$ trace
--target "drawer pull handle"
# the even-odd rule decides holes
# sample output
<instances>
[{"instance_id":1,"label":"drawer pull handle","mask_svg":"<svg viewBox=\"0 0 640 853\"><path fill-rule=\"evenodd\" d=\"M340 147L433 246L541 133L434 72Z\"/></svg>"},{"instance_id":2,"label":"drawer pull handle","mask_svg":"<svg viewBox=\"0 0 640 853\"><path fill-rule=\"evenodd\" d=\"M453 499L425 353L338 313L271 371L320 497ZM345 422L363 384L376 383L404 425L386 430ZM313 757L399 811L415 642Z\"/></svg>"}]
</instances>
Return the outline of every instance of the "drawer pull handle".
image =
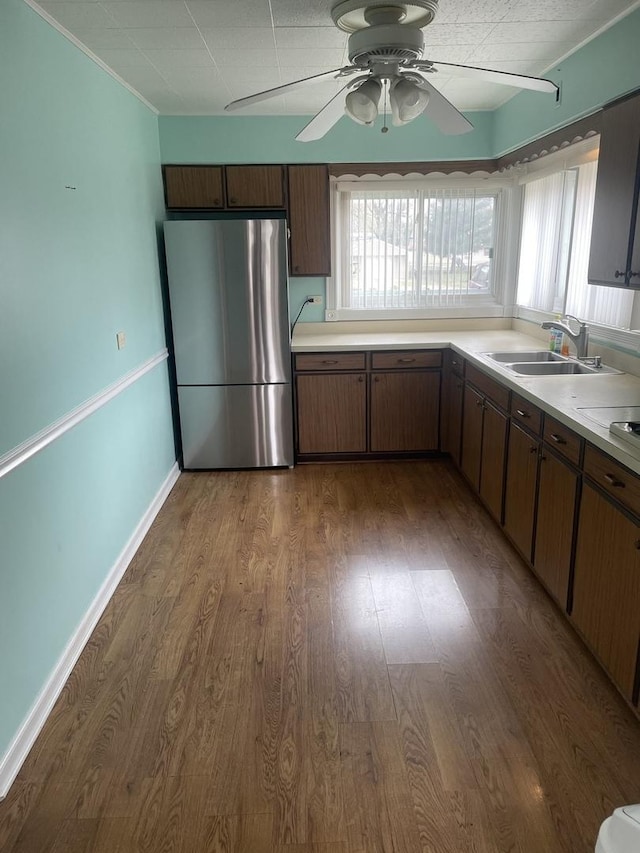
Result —
<instances>
[{"instance_id":1,"label":"drawer pull handle","mask_svg":"<svg viewBox=\"0 0 640 853\"><path fill-rule=\"evenodd\" d=\"M630 278L638 277L640 276L640 272L635 272L631 271L629 274Z\"/></svg>"},{"instance_id":2,"label":"drawer pull handle","mask_svg":"<svg viewBox=\"0 0 640 853\"><path fill-rule=\"evenodd\" d=\"M412 357L413 358L398 358L397 361L399 363L412 363L416 361L416 359Z\"/></svg>"},{"instance_id":3,"label":"drawer pull handle","mask_svg":"<svg viewBox=\"0 0 640 853\"><path fill-rule=\"evenodd\" d=\"M321 362L324 364L329 364L327 365L333 364L337 364L339 360L335 359L326 359Z\"/></svg>"},{"instance_id":4,"label":"drawer pull handle","mask_svg":"<svg viewBox=\"0 0 640 853\"><path fill-rule=\"evenodd\" d=\"M565 439L561 436L557 434L553 433L549 436L555 443L563 445L567 443Z\"/></svg>"},{"instance_id":5,"label":"drawer pull handle","mask_svg":"<svg viewBox=\"0 0 640 853\"><path fill-rule=\"evenodd\" d=\"M531 446L529 449L529 453L532 454L537 453L538 448L535 446Z\"/></svg>"},{"instance_id":6,"label":"drawer pull handle","mask_svg":"<svg viewBox=\"0 0 640 853\"><path fill-rule=\"evenodd\" d=\"M625 276L625 272L623 271L616 270L614 275L616 279L621 277L624 278Z\"/></svg>"},{"instance_id":7,"label":"drawer pull handle","mask_svg":"<svg viewBox=\"0 0 640 853\"><path fill-rule=\"evenodd\" d=\"M517 409L515 413L521 417L526 418L530 417L529 413L524 410L520 409Z\"/></svg>"},{"instance_id":8,"label":"drawer pull handle","mask_svg":"<svg viewBox=\"0 0 640 853\"><path fill-rule=\"evenodd\" d=\"M362 383L363 381L364 383L364 378L363 376L359 376L358 378L358 382Z\"/></svg>"},{"instance_id":9,"label":"drawer pull handle","mask_svg":"<svg viewBox=\"0 0 640 853\"><path fill-rule=\"evenodd\" d=\"M604 480L612 486L618 488L625 488L625 483L617 479L614 475L608 473L604 475Z\"/></svg>"}]
</instances>

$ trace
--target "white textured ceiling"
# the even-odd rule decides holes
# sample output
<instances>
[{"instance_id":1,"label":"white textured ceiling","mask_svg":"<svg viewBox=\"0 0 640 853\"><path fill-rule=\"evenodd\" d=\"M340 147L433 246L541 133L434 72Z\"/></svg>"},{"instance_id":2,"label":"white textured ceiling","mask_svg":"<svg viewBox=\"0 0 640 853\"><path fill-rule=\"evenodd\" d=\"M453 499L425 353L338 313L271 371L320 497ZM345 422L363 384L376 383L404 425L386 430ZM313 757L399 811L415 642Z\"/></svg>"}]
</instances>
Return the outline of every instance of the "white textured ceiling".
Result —
<instances>
[{"instance_id":1,"label":"white textured ceiling","mask_svg":"<svg viewBox=\"0 0 640 853\"><path fill-rule=\"evenodd\" d=\"M334 27L330 15L332 0L41 0L39 6L163 114L219 115L228 101L347 64L346 35ZM441 0L435 21L425 29L425 58L538 76L619 16L638 6L637 0ZM439 76L432 82L461 110L494 108L517 91L510 87ZM332 80L249 108L243 114L314 114L337 90Z\"/></svg>"}]
</instances>

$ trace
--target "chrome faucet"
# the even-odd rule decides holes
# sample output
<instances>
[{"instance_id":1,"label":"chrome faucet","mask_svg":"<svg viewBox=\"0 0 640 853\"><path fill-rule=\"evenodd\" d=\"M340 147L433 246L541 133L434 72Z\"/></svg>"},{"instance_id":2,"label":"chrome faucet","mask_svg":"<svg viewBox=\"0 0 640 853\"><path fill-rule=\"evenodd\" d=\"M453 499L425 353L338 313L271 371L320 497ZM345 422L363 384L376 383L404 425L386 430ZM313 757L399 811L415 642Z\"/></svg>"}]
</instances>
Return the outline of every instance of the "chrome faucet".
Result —
<instances>
[{"instance_id":1,"label":"chrome faucet","mask_svg":"<svg viewBox=\"0 0 640 853\"><path fill-rule=\"evenodd\" d=\"M578 325L578 332L574 333L568 323L557 321L546 321L541 324L542 329L556 329L561 331L567 335L573 342L576 348L576 355L578 359L583 359L587 357L588 341L589 336L587 324L581 321L573 315L565 315L563 320L574 320Z\"/></svg>"}]
</instances>

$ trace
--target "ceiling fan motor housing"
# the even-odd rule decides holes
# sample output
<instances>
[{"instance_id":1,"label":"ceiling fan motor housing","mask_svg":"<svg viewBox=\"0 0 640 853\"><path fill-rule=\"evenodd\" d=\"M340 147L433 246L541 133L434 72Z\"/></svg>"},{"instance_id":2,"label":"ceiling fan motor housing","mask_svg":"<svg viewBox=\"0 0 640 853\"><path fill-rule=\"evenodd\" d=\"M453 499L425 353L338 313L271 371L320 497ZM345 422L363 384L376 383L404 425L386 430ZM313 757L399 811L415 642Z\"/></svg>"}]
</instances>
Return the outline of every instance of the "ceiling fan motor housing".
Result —
<instances>
[{"instance_id":1,"label":"ceiling fan motor housing","mask_svg":"<svg viewBox=\"0 0 640 853\"><path fill-rule=\"evenodd\" d=\"M366 67L373 62L381 63L388 62L399 63L416 60L422 56L424 45L423 33L419 28L400 24L385 24L366 27L351 34L348 43L348 53L350 62L361 67Z\"/></svg>"},{"instance_id":2,"label":"ceiling fan motor housing","mask_svg":"<svg viewBox=\"0 0 640 853\"><path fill-rule=\"evenodd\" d=\"M402 23L403 25L421 28L426 26L432 22L438 9L438 0L371 0L338 0L332 7L331 12L332 18L336 26L346 32L352 33L365 27L388 23Z\"/></svg>"}]
</instances>

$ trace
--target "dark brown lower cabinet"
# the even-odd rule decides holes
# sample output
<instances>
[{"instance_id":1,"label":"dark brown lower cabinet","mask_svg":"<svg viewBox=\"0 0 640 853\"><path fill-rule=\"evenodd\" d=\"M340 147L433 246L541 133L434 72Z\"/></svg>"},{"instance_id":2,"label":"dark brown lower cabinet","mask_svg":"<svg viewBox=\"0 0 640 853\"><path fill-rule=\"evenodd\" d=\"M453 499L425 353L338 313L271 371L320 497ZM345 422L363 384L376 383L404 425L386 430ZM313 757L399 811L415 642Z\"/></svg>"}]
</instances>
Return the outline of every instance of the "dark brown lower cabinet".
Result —
<instances>
[{"instance_id":1,"label":"dark brown lower cabinet","mask_svg":"<svg viewBox=\"0 0 640 853\"><path fill-rule=\"evenodd\" d=\"M407 372L395 371L372 373L371 379L370 451L375 452L404 452L438 450L440 372Z\"/></svg>"},{"instance_id":2,"label":"dark brown lower cabinet","mask_svg":"<svg viewBox=\"0 0 640 853\"><path fill-rule=\"evenodd\" d=\"M526 559L531 562L536 498L539 442L512 421L509 437L504 516L504 529Z\"/></svg>"},{"instance_id":3,"label":"dark brown lower cabinet","mask_svg":"<svg viewBox=\"0 0 640 853\"><path fill-rule=\"evenodd\" d=\"M486 506L498 522L502 521L505 456L506 451L508 418L489 402L485 401L484 408L480 479L479 493Z\"/></svg>"},{"instance_id":4,"label":"dark brown lower cabinet","mask_svg":"<svg viewBox=\"0 0 640 853\"><path fill-rule=\"evenodd\" d=\"M464 388L464 380L458 375L448 371L443 380L444 385L442 398L441 441L442 450L449 453L456 464L460 466Z\"/></svg>"},{"instance_id":5,"label":"dark brown lower cabinet","mask_svg":"<svg viewBox=\"0 0 640 853\"><path fill-rule=\"evenodd\" d=\"M589 484L584 484L581 502L574 574L572 620L628 700L637 700L633 693L640 636L640 525Z\"/></svg>"},{"instance_id":6,"label":"dark brown lower cabinet","mask_svg":"<svg viewBox=\"0 0 640 853\"><path fill-rule=\"evenodd\" d=\"M462 431L461 454L461 469L475 490L479 492L480 480L480 471L482 451L482 437L484 406L484 397L468 384L464 388L464 409Z\"/></svg>"},{"instance_id":7,"label":"dark brown lower cabinet","mask_svg":"<svg viewBox=\"0 0 640 853\"><path fill-rule=\"evenodd\" d=\"M533 564L536 574L550 593L561 606L566 610L571 561L576 500L579 476L572 468L544 447L540 459L536 531Z\"/></svg>"},{"instance_id":8,"label":"dark brown lower cabinet","mask_svg":"<svg viewBox=\"0 0 640 853\"><path fill-rule=\"evenodd\" d=\"M502 522L505 453L508 422L508 418L485 397L467 383L464 390L464 406L462 426L461 457L460 463L462 470L489 510L498 522Z\"/></svg>"},{"instance_id":9,"label":"dark brown lower cabinet","mask_svg":"<svg viewBox=\"0 0 640 853\"><path fill-rule=\"evenodd\" d=\"M361 373L298 375L296 381L298 424L298 452L311 454L328 453L348 453L365 452L367 448L366 423L366 373Z\"/></svg>"}]
</instances>

